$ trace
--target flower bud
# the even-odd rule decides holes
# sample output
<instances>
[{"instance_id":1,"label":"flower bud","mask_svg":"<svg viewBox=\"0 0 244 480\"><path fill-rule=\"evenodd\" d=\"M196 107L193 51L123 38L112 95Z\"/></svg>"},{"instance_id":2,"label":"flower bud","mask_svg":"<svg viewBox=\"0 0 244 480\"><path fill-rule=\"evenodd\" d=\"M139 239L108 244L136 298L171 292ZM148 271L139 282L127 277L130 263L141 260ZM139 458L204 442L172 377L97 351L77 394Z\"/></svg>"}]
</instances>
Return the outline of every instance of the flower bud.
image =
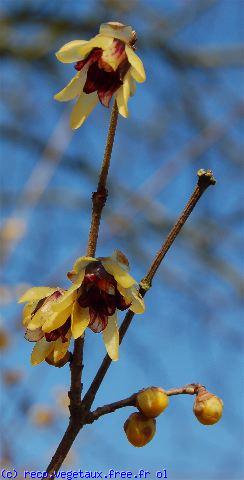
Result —
<instances>
[{"instance_id":1,"label":"flower bud","mask_svg":"<svg viewBox=\"0 0 244 480\"><path fill-rule=\"evenodd\" d=\"M196 397L193 408L194 413L197 418L199 422L205 425L212 425L218 422L222 416L223 406L223 401L215 395L209 392L203 387L201 387L198 394Z\"/></svg>"},{"instance_id":2,"label":"flower bud","mask_svg":"<svg viewBox=\"0 0 244 480\"><path fill-rule=\"evenodd\" d=\"M133 412L126 421L124 425L124 430L126 434L128 440L133 446L138 447L142 447L151 441L156 431L156 420L151 418L147 418L139 412Z\"/></svg>"},{"instance_id":3,"label":"flower bud","mask_svg":"<svg viewBox=\"0 0 244 480\"><path fill-rule=\"evenodd\" d=\"M158 387L151 387L140 391L137 396L136 406L142 414L149 418L154 418L161 414L169 404L169 399L167 395L164 390Z\"/></svg>"}]
</instances>

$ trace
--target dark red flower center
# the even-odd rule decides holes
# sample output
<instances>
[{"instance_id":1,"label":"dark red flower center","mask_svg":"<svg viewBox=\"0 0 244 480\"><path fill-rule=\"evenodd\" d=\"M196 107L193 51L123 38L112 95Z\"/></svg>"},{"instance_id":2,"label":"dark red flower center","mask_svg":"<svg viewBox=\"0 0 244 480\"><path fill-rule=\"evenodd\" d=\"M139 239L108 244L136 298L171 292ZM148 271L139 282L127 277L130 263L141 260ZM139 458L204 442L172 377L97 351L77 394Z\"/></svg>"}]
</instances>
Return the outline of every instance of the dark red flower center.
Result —
<instances>
[{"instance_id":1,"label":"dark red flower center","mask_svg":"<svg viewBox=\"0 0 244 480\"><path fill-rule=\"evenodd\" d=\"M66 337L67 333L70 328L71 324L71 319L69 318L62 326L48 333L45 333L45 337L47 342L51 342L61 338L63 344L69 340Z\"/></svg>"},{"instance_id":2,"label":"dark red flower center","mask_svg":"<svg viewBox=\"0 0 244 480\"><path fill-rule=\"evenodd\" d=\"M106 328L108 321L108 317L115 313L116 309L123 310L127 309L130 305L126 303L124 298L120 293L117 287L117 283L112 275L106 272L102 264L98 261L88 265L82 286L80 290L81 293L78 300L80 306L84 308L89 307L90 321L89 326L94 332L98 333L102 331Z\"/></svg>"},{"instance_id":3,"label":"dark red flower center","mask_svg":"<svg viewBox=\"0 0 244 480\"><path fill-rule=\"evenodd\" d=\"M115 92L123 83L123 79L130 66L125 53L125 43L117 39L114 39L113 46L113 55L117 57L119 65L115 71L103 57L103 50L100 48L94 48L85 59L76 63L75 68L76 70L80 71L84 68L87 68L87 76L85 84L83 88L83 93L89 94L97 91L98 96L100 101L104 106L108 107L112 96Z\"/></svg>"}]
</instances>

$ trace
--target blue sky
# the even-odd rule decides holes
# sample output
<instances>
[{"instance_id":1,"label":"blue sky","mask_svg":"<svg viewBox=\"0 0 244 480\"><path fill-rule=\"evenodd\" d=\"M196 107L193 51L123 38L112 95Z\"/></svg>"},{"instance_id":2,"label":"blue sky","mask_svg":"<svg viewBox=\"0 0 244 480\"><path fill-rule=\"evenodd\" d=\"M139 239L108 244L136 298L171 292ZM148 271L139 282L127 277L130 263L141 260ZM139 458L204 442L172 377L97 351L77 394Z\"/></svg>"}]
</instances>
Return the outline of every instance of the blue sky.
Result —
<instances>
[{"instance_id":1,"label":"blue sky","mask_svg":"<svg viewBox=\"0 0 244 480\"><path fill-rule=\"evenodd\" d=\"M146 299L145 315L136 317L120 350L120 361L112 366L97 396L94 406L118 400L150 384L169 388L200 381L224 400L225 408L222 421L210 429L198 423L192 412L193 397L171 397L169 408L157 421L157 433L153 441L143 449L135 449L127 442L122 425L133 409L125 409L104 417L80 433L71 468L107 470L111 468L137 472L141 467L152 472L166 468L170 479L241 479L243 472L240 448L242 438L240 400L243 392L240 382L241 347L240 258L241 233L240 222L241 177L240 170L241 117L239 110L242 91L240 65L215 68L177 67L157 44L157 39L165 42L164 24L157 24L160 18L172 24L172 16L189 7L190 1L151 1L123 2L127 7L118 19L118 5L107 11L102 2L40 2L35 6L13 0L2 4L3 13L10 16L25 7L36 10L39 17L32 12L32 19L6 28L6 37L14 48L3 58L1 123L3 127L2 154L2 189L7 201L3 201L2 220L20 218L26 233L10 250L5 260L3 283L12 293L12 301L2 306L3 323L13 340L3 359L3 369L21 368L24 380L12 391L6 388L3 392L4 416L2 425L13 451L13 463L18 468L30 467L44 469L67 423L65 415L57 414L55 423L47 429L34 428L29 413L35 404L43 403L56 411L57 393L69 389L69 368L55 369L45 364L35 368L29 367L31 344L24 341L20 326L21 308L15 302L21 285L68 285L65 276L75 258L85 252L90 218L90 194L96 187L96 174L102 158L110 112L99 105L81 129L70 135L68 121L71 104L57 104L52 97L73 74L73 66L58 64L53 53L64 43L77 37L77 23L80 22L80 38L88 38L97 32L88 30L89 21L117 19L133 25L139 36L138 51L146 67L147 81L139 86L135 97L130 100L130 116L128 120L120 118L113 153L109 184L111 193L106 204L97 255L109 255L116 247L125 252L130 260L132 274L139 280L192 192L198 168L213 168L218 184L204 195L182 233L168 254ZM175 51L217 51L220 58L229 47L241 44L240 26L241 2L234 0L216 2L203 13L183 27L178 27L166 43ZM26 61L18 57L19 39L30 45L38 45L46 31L45 22L41 21L46 15L51 21L61 17L76 22L75 31L70 29L44 44L42 58ZM105 352L101 337L89 331L86 337L85 352L84 387L88 387ZM51 175L37 203L32 206L30 196L25 201L23 190L31 174L31 192L36 192L44 175ZM59 162L54 169L50 162L50 143L61 152ZM138 210L131 196L136 193L149 200L148 206ZM24 399L31 404L25 415L21 408ZM200 148L197 155L188 148ZM149 187L156 178L159 186ZM206 129L216 133L211 138ZM6 134L13 129L12 138Z\"/></svg>"}]
</instances>

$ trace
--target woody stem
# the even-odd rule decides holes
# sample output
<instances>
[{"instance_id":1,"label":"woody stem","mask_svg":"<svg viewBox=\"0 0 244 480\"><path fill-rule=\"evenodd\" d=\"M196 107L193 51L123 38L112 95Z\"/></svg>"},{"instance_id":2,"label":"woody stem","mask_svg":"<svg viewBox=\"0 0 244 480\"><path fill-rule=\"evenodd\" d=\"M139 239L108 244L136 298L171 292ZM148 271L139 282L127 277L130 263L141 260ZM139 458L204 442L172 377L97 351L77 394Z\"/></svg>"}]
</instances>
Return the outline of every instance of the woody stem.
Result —
<instances>
[{"instance_id":1,"label":"woody stem","mask_svg":"<svg viewBox=\"0 0 244 480\"><path fill-rule=\"evenodd\" d=\"M76 437L83 425L81 413L82 403L81 405L82 384L81 382L83 366L83 357L84 335L75 340L72 361L70 366L71 374L71 384L69 393L70 403L70 419L68 427L52 459L47 468L47 472L50 476L54 471L57 472L65 459ZM100 224L102 212L106 202L108 193L106 184L109 170L112 151L118 119L118 107L115 99L111 115L110 122L105 149L104 156L100 171L97 189L92 195L92 213L90 229L87 247L87 256L95 257Z\"/></svg>"},{"instance_id":2,"label":"woody stem","mask_svg":"<svg viewBox=\"0 0 244 480\"><path fill-rule=\"evenodd\" d=\"M139 392L137 392L126 398L109 404L104 405L89 413L85 420L85 424L90 424L97 420L102 416L107 414L112 413L119 409L130 406L136 406L137 396ZM197 395L200 388L204 388L199 384L189 384L182 387L177 388L173 388L164 392L168 396L187 394L190 395Z\"/></svg>"},{"instance_id":3,"label":"woody stem","mask_svg":"<svg viewBox=\"0 0 244 480\"><path fill-rule=\"evenodd\" d=\"M108 133L103 162L101 168L97 189L97 191L92 194L92 216L90 229L87 250L87 256L95 256L99 230L100 223L102 211L106 202L108 193L106 186L112 151L115 135L117 123L118 115L118 108L115 100L113 107L111 115L110 124Z\"/></svg>"}]
</instances>

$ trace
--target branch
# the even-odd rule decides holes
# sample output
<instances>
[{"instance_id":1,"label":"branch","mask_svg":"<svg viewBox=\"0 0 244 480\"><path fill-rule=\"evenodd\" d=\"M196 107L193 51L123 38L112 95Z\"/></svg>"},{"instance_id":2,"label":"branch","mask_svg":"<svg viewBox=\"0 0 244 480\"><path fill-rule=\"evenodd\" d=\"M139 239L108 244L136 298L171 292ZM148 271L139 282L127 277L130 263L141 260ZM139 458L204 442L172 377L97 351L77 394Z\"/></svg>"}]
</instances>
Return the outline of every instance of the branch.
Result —
<instances>
[{"instance_id":1,"label":"branch","mask_svg":"<svg viewBox=\"0 0 244 480\"><path fill-rule=\"evenodd\" d=\"M149 287L151 286L152 280L160 265L163 259L178 235L181 229L190 215L199 200L204 192L210 185L214 185L216 182L210 170L206 171L202 169L198 171L198 182L196 187L190 199L176 223L170 232L166 240L159 251L151 265L151 266L146 276L141 283Z\"/></svg>"},{"instance_id":2,"label":"branch","mask_svg":"<svg viewBox=\"0 0 244 480\"><path fill-rule=\"evenodd\" d=\"M92 198L93 206L92 213L92 217L90 230L87 251L87 256L95 256L97 242L100 223L102 210L106 202L107 196L107 192L106 185L112 151L114 140L117 123L118 115L118 108L115 100L112 111L106 146L105 149L104 157L98 182L97 191L93 193Z\"/></svg>"},{"instance_id":3,"label":"branch","mask_svg":"<svg viewBox=\"0 0 244 480\"><path fill-rule=\"evenodd\" d=\"M198 173L198 181L193 193L183 211L167 237L161 248L155 257L146 275L142 280L140 284L140 292L143 297L150 288L152 283L153 278L157 271L163 259L171 246L196 205L205 191L210 185L214 185L216 182L211 171L199 170ZM84 397L83 402L88 410L90 409L99 388L112 361L108 355L106 355L93 381ZM124 336L127 331L134 316L133 312L129 309L119 329L120 335L120 344L122 341Z\"/></svg>"},{"instance_id":4,"label":"branch","mask_svg":"<svg viewBox=\"0 0 244 480\"><path fill-rule=\"evenodd\" d=\"M70 421L66 431L47 469L47 473L51 474L59 469L67 455L76 437L83 425L83 418L82 414L83 410L81 401L82 387L81 379L83 367L83 358L84 334L74 341L74 351L70 367L71 373L71 385L69 393L70 403ZM95 256L101 217L102 211L107 199L107 192L106 185L113 145L117 123L118 113L118 108L115 100L112 110L109 129L106 144L105 151L98 182L97 191L92 194L92 204L93 202L91 223L88 241L87 252L87 256Z\"/></svg>"},{"instance_id":5,"label":"branch","mask_svg":"<svg viewBox=\"0 0 244 480\"><path fill-rule=\"evenodd\" d=\"M85 422L85 424L90 424L97 420L102 416L107 414L112 413L121 408L132 406L136 406L136 402L137 396L139 392L138 392L131 395L130 397L99 407L95 410L87 415ZM165 392L168 396L179 395L184 394L193 395L197 394L199 390L203 386L200 384L188 384L188 385L178 388L167 390Z\"/></svg>"},{"instance_id":6,"label":"branch","mask_svg":"<svg viewBox=\"0 0 244 480\"><path fill-rule=\"evenodd\" d=\"M108 355L106 355L95 377L83 399L82 403L71 410L70 423L47 469L49 476L58 471L80 430L82 429L90 415L90 409L99 388L112 361ZM147 274L141 282L140 287L140 292L143 297L151 286L152 280L159 266L181 229L204 192L211 185L215 185L215 180L210 170L199 170L198 175L198 182L191 197L179 218L169 234L165 242L153 261L151 266ZM98 205L94 205L92 216L92 222L93 226L90 231L89 241L90 246L97 241L97 234L100 222L100 217L96 217L97 213L96 209ZM133 312L129 310L122 323L120 329L120 344L126 332L127 331L134 316ZM75 386L70 393L70 398L78 398L73 394L78 385L78 376L74 373L73 381ZM190 393L191 389L183 392L178 389L170 391L170 395L182 393ZM109 163L110 159L105 160L106 156L106 148L103 166L106 163L105 169ZM104 178L106 182L107 175L100 175L100 179ZM117 402L115 402L112 407L116 410ZM125 398L124 402L133 400L129 396L129 400Z\"/></svg>"}]
</instances>

